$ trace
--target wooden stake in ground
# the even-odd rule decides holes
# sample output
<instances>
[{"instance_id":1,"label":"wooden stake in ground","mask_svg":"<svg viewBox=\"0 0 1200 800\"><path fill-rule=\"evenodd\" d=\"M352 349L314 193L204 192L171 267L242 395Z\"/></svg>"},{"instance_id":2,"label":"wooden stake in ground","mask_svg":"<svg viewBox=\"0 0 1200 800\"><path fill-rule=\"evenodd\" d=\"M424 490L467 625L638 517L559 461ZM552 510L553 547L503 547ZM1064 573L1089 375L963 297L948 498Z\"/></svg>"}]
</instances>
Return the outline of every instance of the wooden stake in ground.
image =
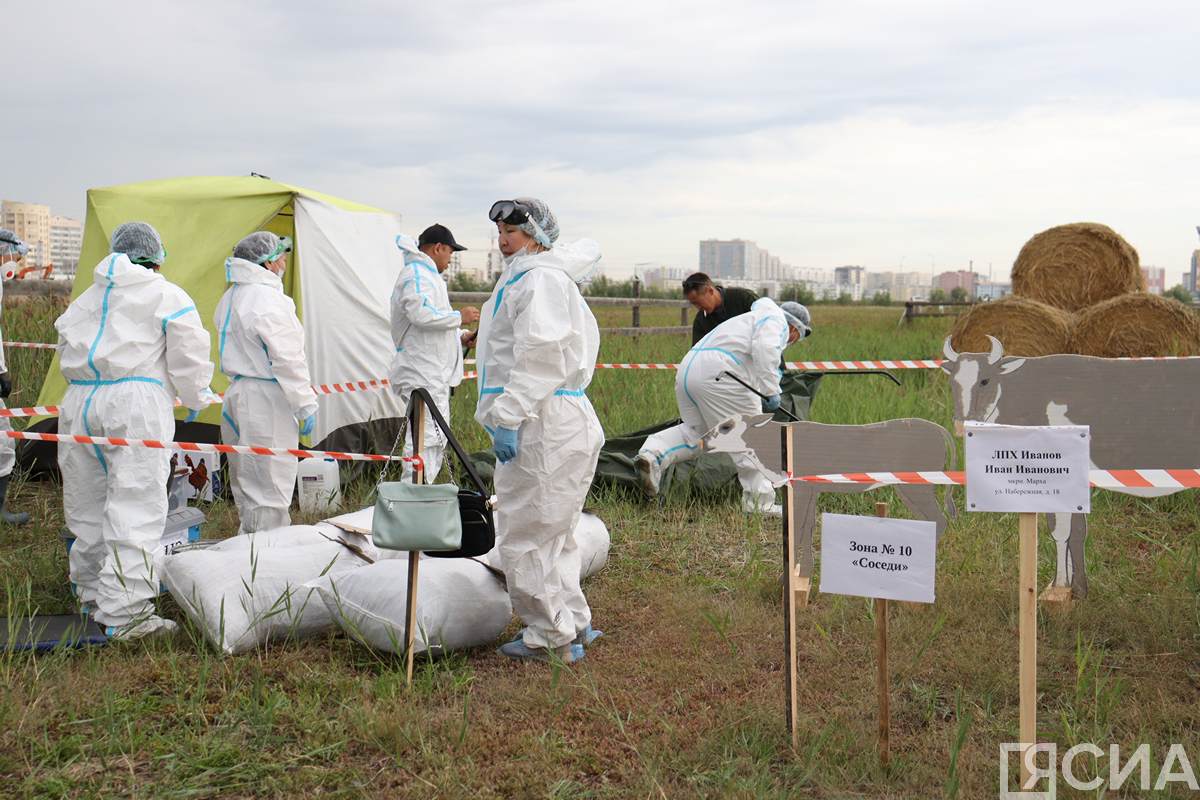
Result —
<instances>
[{"instance_id":1,"label":"wooden stake in ground","mask_svg":"<svg viewBox=\"0 0 1200 800\"><path fill-rule=\"evenodd\" d=\"M406 671L406 685L411 686L413 675L416 626L416 601L420 552L411 550L408 554L408 566L406 604L405 649ZM424 420L424 403L420 396L414 393L411 397L409 411L411 418L407 434L411 443L414 456L422 455ZM425 472L423 463L416 462L413 471L413 482L419 484L425 483Z\"/></svg>"},{"instance_id":2,"label":"wooden stake in ground","mask_svg":"<svg viewBox=\"0 0 1200 800\"><path fill-rule=\"evenodd\" d=\"M1025 787L1030 775L1026 759L1027 751L1036 745L1037 646L1037 513L1020 513L1019 519L1019 728L1021 747L1021 789Z\"/></svg>"},{"instance_id":3,"label":"wooden stake in ground","mask_svg":"<svg viewBox=\"0 0 1200 800\"><path fill-rule=\"evenodd\" d=\"M789 482L785 488L783 523L783 541L785 572L784 576L785 644L785 671L788 726L794 751L799 749L798 714L798 648L796 624L796 609L801 597L797 587L798 571L793 543L795 504L795 492L793 484ZM792 462L794 442L792 425L782 426L783 464L789 469ZM807 586L804 586L804 602L807 602Z\"/></svg>"},{"instance_id":4,"label":"wooden stake in ground","mask_svg":"<svg viewBox=\"0 0 1200 800\"><path fill-rule=\"evenodd\" d=\"M880 762L885 767L890 763L890 678L888 664L888 609L889 603L888 599L874 598L874 609L877 655L877 682L879 711L877 737L877 745ZM877 502L875 506L876 517L888 517L888 507L887 503Z\"/></svg>"}]
</instances>

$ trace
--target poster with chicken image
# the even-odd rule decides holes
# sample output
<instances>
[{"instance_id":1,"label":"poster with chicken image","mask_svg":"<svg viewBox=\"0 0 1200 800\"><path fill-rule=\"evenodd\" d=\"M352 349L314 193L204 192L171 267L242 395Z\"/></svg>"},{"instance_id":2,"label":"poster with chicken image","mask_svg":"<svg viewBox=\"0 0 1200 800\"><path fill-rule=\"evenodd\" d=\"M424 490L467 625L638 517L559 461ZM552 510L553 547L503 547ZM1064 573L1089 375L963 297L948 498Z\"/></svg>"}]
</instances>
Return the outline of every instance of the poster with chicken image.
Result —
<instances>
[{"instance_id":1,"label":"poster with chicken image","mask_svg":"<svg viewBox=\"0 0 1200 800\"><path fill-rule=\"evenodd\" d=\"M212 502L214 498L214 489L219 495L219 466L217 454L190 452L175 449L171 456L172 494L179 492L178 496L186 501L198 500L204 502Z\"/></svg>"}]
</instances>

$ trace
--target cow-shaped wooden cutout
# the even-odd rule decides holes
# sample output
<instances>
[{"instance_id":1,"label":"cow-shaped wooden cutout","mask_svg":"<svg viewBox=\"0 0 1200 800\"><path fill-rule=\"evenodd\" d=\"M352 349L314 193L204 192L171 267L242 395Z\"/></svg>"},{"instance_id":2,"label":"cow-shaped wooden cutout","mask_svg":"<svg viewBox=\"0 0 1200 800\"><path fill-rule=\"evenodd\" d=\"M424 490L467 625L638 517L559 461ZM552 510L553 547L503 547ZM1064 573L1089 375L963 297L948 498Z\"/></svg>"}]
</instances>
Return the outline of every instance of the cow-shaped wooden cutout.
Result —
<instances>
[{"instance_id":1,"label":"cow-shaped wooden cutout","mask_svg":"<svg viewBox=\"0 0 1200 800\"><path fill-rule=\"evenodd\" d=\"M761 462L763 470L777 487L787 483L789 473L799 476L848 472L943 471L953 466L956 446L947 430L925 419L899 419L864 425L835 425L811 422L775 423L768 414L731 419L705 435L705 450L713 452L750 452ZM797 585L797 602L805 603L814 568L813 539L818 494L825 492L860 493L879 487L871 484L822 484L794 483L788 528L792 532ZM946 489L945 514L939 505L935 486L895 486L904 504L917 518L934 521L939 538L955 512L951 492ZM783 466L783 433L789 429L792 443L791 465Z\"/></svg>"},{"instance_id":2,"label":"cow-shaped wooden cutout","mask_svg":"<svg viewBox=\"0 0 1200 800\"><path fill-rule=\"evenodd\" d=\"M1091 432L1091 468L1096 469L1190 469L1200 466L1200 359L1136 360L1111 359L1074 355L1057 355L1023 358L1005 356L1001 342L989 336L992 346L988 354L955 353L948 337L945 342L943 370L950 376L957 421L969 420L1017 425L1089 425ZM1081 597L1087 594L1085 555L1086 514L1049 514L1050 529L1056 542L1057 566L1052 589L1069 589L1074 596ZM1167 488L1131 488L1116 490L1143 497L1163 496L1182 490Z\"/></svg>"}]
</instances>

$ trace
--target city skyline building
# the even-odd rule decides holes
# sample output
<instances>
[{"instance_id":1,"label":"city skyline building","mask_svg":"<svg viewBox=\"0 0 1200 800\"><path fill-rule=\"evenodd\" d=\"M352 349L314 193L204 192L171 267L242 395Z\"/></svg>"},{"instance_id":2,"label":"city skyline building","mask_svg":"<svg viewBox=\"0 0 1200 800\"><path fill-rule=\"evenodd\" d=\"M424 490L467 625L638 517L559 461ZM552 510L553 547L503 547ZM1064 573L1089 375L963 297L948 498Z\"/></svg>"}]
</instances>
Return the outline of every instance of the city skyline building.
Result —
<instances>
[{"instance_id":1,"label":"city skyline building","mask_svg":"<svg viewBox=\"0 0 1200 800\"><path fill-rule=\"evenodd\" d=\"M50 263L52 258L51 215L49 206L4 199L0 204L0 226L11 230L30 248L22 260L22 267L43 267Z\"/></svg>"},{"instance_id":2,"label":"city skyline building","mask_svg":"<svg viewBox=\"0 0 1200 800\"><path fill-rule=\"evenodd\" d=\"M82 240L83 227L81 222L69 217L54 215L48 205L4 199L0 204L0 226L11 230L29 247L29 251L22 260L20 266L26 268L41 269L52 265L57 272L73 275L77 269Z\"/></svg>"},{"instance_id":3,"label":"city skyline building","mask_svg":"<svg viewBox=\"0 0 1200 800\"><path fill-rule=\"evenodd\" d=\"M865 276L866 271L864 267L855 265L834 267L833 274L836 296L847 295L854 301L862 301L865 290Z\"/></svg>"},{"instance_id":4,"label":"city skyline building","mask_svg":"<svg viewBox=\"0 0 1200 800\"><path fill-rule=\"evenodd\" d=\"M935 280L935 287L949 293L958 288L965 289L968 299L976 298L980 277L978 273L968 270L954 270L940 273Z\"/></svg>"},{"instance_id":5,"label":"city skyline building","mask_svg":"<svg viewBox=\"0 0 1200 800\"><path fill-rule=\"evenodd\" d=\"M488 282L494 282L500 276L503 271L504 265L503 255L498 249L496 236L490 236L490 245L487 254L484 273L485 277Z\"/></svg>"},{"instance_id":6,"label":"city skyline building","mask_svg":"<svg viewBox=\"0 0 1200 800\"><path fill-rule=\"evenodd\" d=\"M1140 268L1145 283L1147 292L1158 295L1163 295L1166 290L1166 269L1153 266L1143 266Z\"/></svg>"},{"instance_id":7,"label":"city skyline building","mask_svg":"<svg viewBox=\"0 0 1200 800\"><path fill-rule=\"evenodd\" d=\"M82 241L83 227L81 222L70 217L51 215L51 243L50 247L51 261L56 272L67 274L73 274L77 273Z\"/></svg>"}]
</instances>

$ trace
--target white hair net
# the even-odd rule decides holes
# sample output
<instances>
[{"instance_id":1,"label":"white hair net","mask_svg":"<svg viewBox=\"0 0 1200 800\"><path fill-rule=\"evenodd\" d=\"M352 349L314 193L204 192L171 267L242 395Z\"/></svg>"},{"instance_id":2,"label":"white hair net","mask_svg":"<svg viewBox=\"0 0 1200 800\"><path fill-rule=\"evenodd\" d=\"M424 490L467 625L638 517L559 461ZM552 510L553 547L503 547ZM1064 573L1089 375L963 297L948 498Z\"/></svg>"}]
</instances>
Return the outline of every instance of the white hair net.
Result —
<instances>
[{"instance_id":1,"label":"white hair net","mask_svg":"<svg viewBox=\"0 0 1200 800\"><path fill-rule=\"evenodd\" d=\"M233 251L233 256L261 265L279 258L283 253L292 251L292 243L289 237L280 237L274 233L265 231L258 231L243 238L235 247Z\"/></svg>"},{"instance_id":2,"label":"white hair net","mask_svg":"<svg viewBox=\"0 0 1200 800\"><path fill-rule=\"evenodd\" d=\"M533 219L522 224L518 227L545 247L549 248L559 238L560 230L556 217L545 202L535 198L522 197L515 198L515 202L519 203L531 211Z\"/></svg>"},{"instance_id":3,"label":"white hair net","mask_svg":"<svg viewBox=\"0 0 1200 800\"><path fill-rule=\"evenodd\" d=\"M161 265L167 259L160 235L153 226L144 222L129 222L118 227L112 235L111 244L113 253L124 253L133 263Z\"/></svg>"},{"instance_id":4,"label":"white hair net","mask_svg":"<svg viewBox=\"0 0 1200 800\"><path fill-rule=\"evenodd\" d=\"M786 301L780 304L780 308L783 312L789 326L796 328L801 332L802 338L812 333L811 320L811 315L807 308L803 305L794 301Z\"/></svg>"}]
</instances>

